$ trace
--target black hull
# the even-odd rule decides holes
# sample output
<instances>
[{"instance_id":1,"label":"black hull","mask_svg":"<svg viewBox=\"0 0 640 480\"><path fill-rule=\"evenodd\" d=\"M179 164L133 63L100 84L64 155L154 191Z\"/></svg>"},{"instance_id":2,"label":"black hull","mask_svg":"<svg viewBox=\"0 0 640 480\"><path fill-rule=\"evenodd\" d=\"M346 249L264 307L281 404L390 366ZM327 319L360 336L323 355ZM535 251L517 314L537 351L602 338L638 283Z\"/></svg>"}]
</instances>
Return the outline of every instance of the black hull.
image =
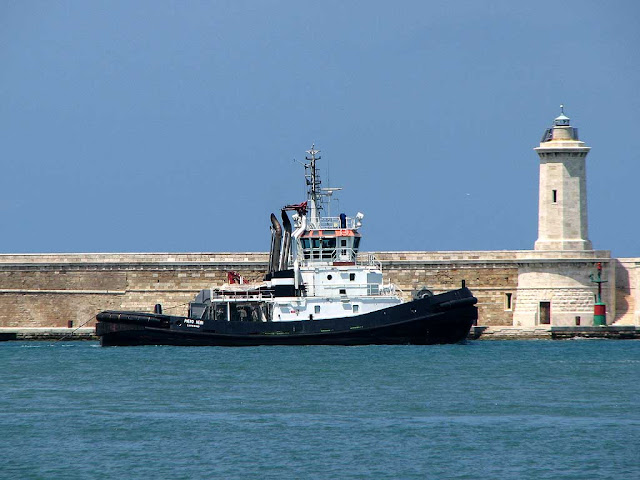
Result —
<instances>
[{"instance_id":1,"label":"black hull","mask_svg":"<svg viewBox=\"0 0 640 480\"><path fill-rule=\"evenodd\" d=\"M248 346L271 345L359 345L382 344L413 344L420 345L458 343L466 339L471 327L477 320L476 299L467 288L462 289L402 304L360 316L321 320L311 320L284 322L236 322L203 320L201 325L195 327L184 317L145 313L108 311L98 314L96 332L104 346L161 345L194 346Z\"/></svg>"}]
</instances>

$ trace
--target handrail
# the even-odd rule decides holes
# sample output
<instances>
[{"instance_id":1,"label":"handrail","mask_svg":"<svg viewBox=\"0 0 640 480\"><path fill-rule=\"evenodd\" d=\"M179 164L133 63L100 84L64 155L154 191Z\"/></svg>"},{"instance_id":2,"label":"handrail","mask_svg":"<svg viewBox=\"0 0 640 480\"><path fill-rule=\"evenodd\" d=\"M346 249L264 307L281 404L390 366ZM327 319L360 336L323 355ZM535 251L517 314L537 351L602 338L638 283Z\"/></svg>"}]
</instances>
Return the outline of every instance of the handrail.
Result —
<instances>
[{"instance_id":1,"label":"handrail","mask_svg":"<svg viewBox=\"0 0 640 480\"><path fill-rule=\"evenodd\" d=\"M257 293L251 293L247 291L246 292L238 291L237 294L232 294L229 292L214 292L214 293L210 300L223 300L221 301L236 300L259 301L275 298L273 292L265 292L261 291Z\"/></svg>"},{"instance_id":2,"label":"handrail","mask_svg":"<svg viewBox=\"0 0 640 480\"><path fill-rule=\"evenodd\" d=\"M382 263L371 253L358 253L356 257L356 264L361 265L365 265L377 267L380 270L382 270Z\"/></svg>"},{"instance_id":3,"label":"handrail","mask_svg":"<svg viewBox=\"0 0 640 480\"><path fill-rule=\"evenodd\" d=\"M362 266L373 266L382 271L382 262L378 260L372 253L360 253L355 249L347 247L337 247L330 250L324 250L325 255L316 257L312 256L308 257L304 255L305 249L297 249L297 257L300 262L307 262L320 261L335 262L344 261L353 262L357 265ZM319 250L311 250L314 254ZM310 250L305 251L310 253Z\"/></svg>"},{"instance_id":4,"label":"handrail","mask_svg":"<svg viewBox=\"0 0 640 480\"><path fill-rule=\"evenodd\" d=\"M346 223L345 227L341 227L341 221L340 217L321 217L315 222L311 222L311 220L308 220L307 228L312 229L356 229L356 222L355 218L346 217Z\"/></svg>"},{"instance_id":5,"label":"handrail","mask_svg":"<svg viewBox=\"0 0 640 480\"><path fill-rule=\"evenodd\" d=\"M389 282L387 285L383 285L383 289L387 289L391 293L389 294L404 296L404 292L401 288L396 285Z\"/></svg>"},{"instance_id":6,"label":"handrail","mask_svg":"<svg viewBox=\"0 0 640 480\"><path fill-rule=\"evenodd\" d=\"M401 294L403 293L401 289L390 283L386 284L372 283L357 284L350 283L346 284L340 284L322 285L322 288L326 290L339 290L347 288L349 290L364 288L369 292L364 296L370 296L375 297L380 296L395 295L399 292ZM378 292L376 293L370 293L372 292Z\"/></svg>"}]
</instances>

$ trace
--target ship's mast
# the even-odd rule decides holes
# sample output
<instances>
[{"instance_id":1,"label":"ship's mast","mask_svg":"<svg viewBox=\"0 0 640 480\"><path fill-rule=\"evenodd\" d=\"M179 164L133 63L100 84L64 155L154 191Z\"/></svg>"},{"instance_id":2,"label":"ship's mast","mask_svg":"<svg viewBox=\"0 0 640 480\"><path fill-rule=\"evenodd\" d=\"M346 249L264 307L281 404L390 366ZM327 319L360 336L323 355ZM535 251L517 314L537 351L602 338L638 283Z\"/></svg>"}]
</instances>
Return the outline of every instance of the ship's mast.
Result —
<instances>
[{"instance_id":1,"label":"ship's mast","mask_svg":"<svg viewBox=\"0 0 640 480\"><path fill-rule=\"evenodd\" d=\"M320 198L321 194L320 189L321 181L316 166L316 161L322 158L316 155L321 152L315 149L315 144L312 144L311 149L305 152L310 155L305 158L311 163L305 166L305 176L308 189L308 193L310 217L310 222L314 225L319 224L319 210L322 208L320 204Z\"/></svg>"}]
</instances>

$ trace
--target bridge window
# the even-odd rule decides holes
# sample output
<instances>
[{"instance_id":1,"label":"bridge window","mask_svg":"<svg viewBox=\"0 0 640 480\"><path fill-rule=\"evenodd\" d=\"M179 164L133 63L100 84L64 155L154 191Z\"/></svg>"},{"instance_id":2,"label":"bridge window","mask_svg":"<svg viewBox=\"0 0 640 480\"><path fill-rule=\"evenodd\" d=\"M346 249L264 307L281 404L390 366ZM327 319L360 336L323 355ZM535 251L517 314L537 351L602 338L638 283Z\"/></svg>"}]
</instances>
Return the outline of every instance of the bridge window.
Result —
<instances>
[{"instance_id":1,"label":"bridge window","mask_svg":"<svg viewBox=\"0 0 640 480\"><path fill-rule=\"evenodd\" d=\"M327 237L323 238L300 238L300 244L303 250L304 258L308 259L312 258L317 259L331 259L335 256L336 242L336 237Z\"/></svg>"},{"instance_id":2,"label":"bridge window","mask_svg":"<svg viewBox=\"0 0 640 480\"><path fill-rule=\"evenodd\" d=\"M324 259L330 259L334 256L336 244L336 240L334 236L334 238L322 238L322 253L321 257Z\"/></svg>"},{"instance_id":3,"label":"bridge window","mask_svg":"<svg viewBox=\"0 0 640 480\"><path fill-rule=\"evenodd\" d=\"M310 239L308 238L302 238L300 240L303 251L304 256L305 260L310 258Z\"/></svg>"},{"instance_id":4,"label":"bridge window","mask_svg":"<svg viewBox=\"0 0 640 480\"><path fill-rule=\"evenodd\" d=\"M328 249L335 248L336 244L336 239L334 238L323 238L322 241L322 248L324 249Z\"/></svg>"},{"instance_id":5,"label":"bridge window","mask_svg":"<svg viewBox=\"0 0 640 480\"><path fill-rule=\"evenodd\" d=\"M318 305L317 304L314 308L314 312L317 314L320 313L320 308L322 308Z\"/></svg>"}]
</instances>

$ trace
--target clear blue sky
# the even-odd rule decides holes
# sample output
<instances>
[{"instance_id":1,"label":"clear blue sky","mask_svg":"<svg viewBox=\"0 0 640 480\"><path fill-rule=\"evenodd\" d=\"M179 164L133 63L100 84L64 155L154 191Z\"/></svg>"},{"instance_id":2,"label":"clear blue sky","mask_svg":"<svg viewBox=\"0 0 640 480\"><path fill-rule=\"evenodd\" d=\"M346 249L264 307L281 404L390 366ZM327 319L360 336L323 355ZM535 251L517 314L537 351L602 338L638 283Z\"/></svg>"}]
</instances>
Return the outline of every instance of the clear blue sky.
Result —
<instances>
[{"instance_id":1,"label":"clear blue sky","mask_svg":"<svg viewBox=\"0 0 640 480\"><path fill-rule=\"evenodd\" d=\"M640 163L640 2L562 1L367 1L214 1L210 2L122 1L35 2L3 0L0 5L0 252L268 251L270 213L285 204L304 200L301 160L313 141L322 151L321 167L333 186L345 187L333 211L365 212L363 249L370 250L479 250L532 249L537 236L538 158L533 149L563 104L582 138L592 149L587 159L590 237L596 249L609 249L618 257L640 257L639 187Z\"/></svg>"}]
</instances>

